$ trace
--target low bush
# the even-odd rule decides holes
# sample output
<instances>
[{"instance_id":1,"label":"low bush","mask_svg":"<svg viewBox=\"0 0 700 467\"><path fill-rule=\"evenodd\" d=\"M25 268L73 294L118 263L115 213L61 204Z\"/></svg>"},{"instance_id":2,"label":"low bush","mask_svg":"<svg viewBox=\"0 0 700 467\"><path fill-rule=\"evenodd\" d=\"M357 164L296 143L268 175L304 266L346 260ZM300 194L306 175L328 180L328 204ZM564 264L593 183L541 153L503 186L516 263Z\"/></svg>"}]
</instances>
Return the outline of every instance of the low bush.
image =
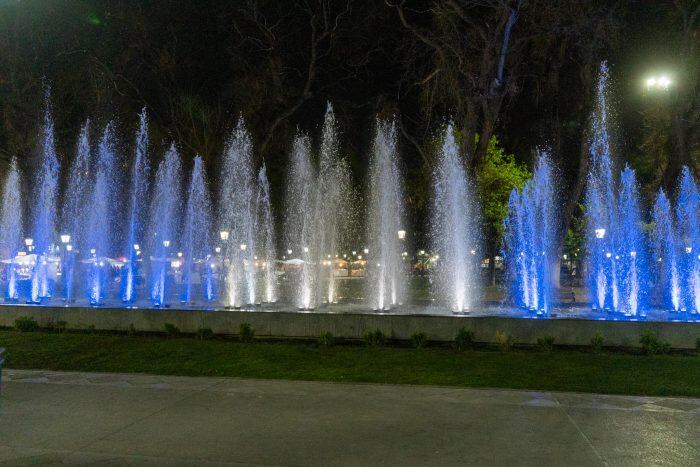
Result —
<instances>
[{"instance_id":1,"label":"low bush","mask_svg":"<svg viewBox=\"0 0 700 467\"><path fill-rule=\"evenodd\" d=\"M127 336L131 337L135 337L137 334L136 328L135 327L132 322L132 324L129 325L127 329Z\"/></svg>"},{"instance_id":2,"label":"low bush","mask_svg":"<svg viewBox=\"0 0 700 467\"><path fill-rule=\"evenodd\" d=\"M595 353L602 351L604 340L603 336L599 332L595 332L597 333L592 337L590 342L591 350Z\"/></svg>"},{"instance_id":3,"label":"low bush","mask_svg":"<svg viewBox=\"0 0 700 467\"><path fill-rule=\"evenodd\" d=\"M537 346L539 350L549 352L553 350L554 348L554 344L555 338L552 336L544 336L542 337L537 339Z\"/></svg>"},{"instance_id":4,"label":"low bush","mask_svg":"<svg viewBox=\"0 0 700 467\"><path fill-rule=\"evenodd\" d=\"M242 342L249 343L253 341L255 332L250 324L246 322L240 324L239 331L239 337Z\"/></svg>"},{"instance_id":5,"label":"low bush","mask_svg":"<svg viewBox=\"0 0 700 467\"><path fill-rule=\"evenodd\" d=\"M508 351L512 349L514 341L512 336L503 331L497 331L495 336L495 340L497 345L500 350L504 351Z\"/></svg>"},{"instance_id":6,"label":"low bush","mask_svg":"<svg viewBox=\"0 0 700 467\"><path fill-rule=\"evenodd\" d=\"M212 329L208 328L198 328L196 334L196 338L199 340L208 340L213 338L214 336Z\"/></svg>"},{"instance_id":7,"label":"low bush","mask_svg":"<svg viewBox=\"0 0 700 467\"><path fill-rule=\"evenodd\" d=\"M335 338L332 333L329 332L325 332L320 334L318 341L319 344L326 347L330 347L334 345L335 343Z\"/></svg>"},{"instance_id":8,"label":"low bush","mask_svg":"<svg viewBox=\"0 0 700 467\"><path fill-rule=\"evenodd\" d=\"M38 330L39 326L36 320L32 317L18 317L14 322L14 328L21 332L33 332Z\"/></svg>"},{"instance_id":9,"label":"low bush","mask_svg":"<svg viewBox=\"0 0 700 467\"><path fill-rule=\"evenodd\" d=\"M419 348L423 348L426 344L427 340L427 338L426 334L422 332L418 332L411 335L411 343L413 347L419 349Z\"/></svg>"},{"instance_id":10,"label":"low bush","mask_svg":"<svg viewBox=\"0 0 700 467\"><path fill-rule=\"evenodd\" d=\"M168 337L175 337L179 335L180 331L178 327L171 323L165 323L164 327L165 333L166 333Z\"/></svg>"},{"instance_id":11,"label":"low bush","mask_svg":"<svg viewBox=\"0 0 700 467\"><path fill-rule=\"evenodd\" d=\"M471 330L463 327L458 330L454 341L454 345L457 350L461 350L472 349L474 346L474 332Z\"/></svg>"},{"instance_id":12,"label":"low bush","mask_svg":"<svg viewBox=\"0 0 700 467\"><path fill-rule=\"evenodd\" d=\"M696 350L699 350L700 352L700 338L699 336L696 340Z\"/></svg>"},{"instance_id":13,"label":"low bush","mask_svg":"<svg viewBox=\"0 0 700 467\"><path fill-rule=\"evenodd\" d=\"M640 337L639 341L642 347L643 352L648 355L652 355L661 354L667 353L670 349L670 344L666 342L661 341L658 336L657 332L648 329L643 331Z\"/></svg>"},{"instance_id":14,"label":"low bush","mask_svg":"<svg viewBox=\"0 0 700 467\"><path fill-rule=\"evenodd\" d=\"M384 346L386 340L385 336L381 330L377 329L375 331L371 331L365 334L364 338L366 345L374 347Z\"/></svg>"}]
</instances>

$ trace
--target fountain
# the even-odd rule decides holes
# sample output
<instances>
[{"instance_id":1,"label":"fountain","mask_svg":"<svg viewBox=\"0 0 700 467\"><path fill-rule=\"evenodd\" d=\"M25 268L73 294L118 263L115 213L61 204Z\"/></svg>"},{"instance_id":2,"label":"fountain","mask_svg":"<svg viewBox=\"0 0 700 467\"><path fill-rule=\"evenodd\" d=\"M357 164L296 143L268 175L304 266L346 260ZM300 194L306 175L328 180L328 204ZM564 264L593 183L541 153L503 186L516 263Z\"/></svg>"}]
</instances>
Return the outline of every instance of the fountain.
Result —
<instances>
[{"instance_id":1,"label":"fountain","mask_svg":"<svg viewBox=\"0 0 700 467\"><path fill-rule=\"evenodd\" d=\"M403 299L404 274L401 255L402 251L402 240L397 233L403 230L403 190L398 164L398 156L396 146L396 125L394 121L384 122L378 119L369 176L369 209L367 238L369 243L367 293L373 310L387 310L398 305Z\"/></svg>"},{"instance_id":2,"label":"fountain","mask_svg":"<svg viewBox=\"0 0 700 467\"><path fill-rule=\"evenodd\" d=\"M466 312L473 306L478 296L478 278L480 255L480 220L479 209L472 181L469 177L460 158L451 123L445 130L442 146L434 173L434 193L430 228L432 248L437 255L435 266L434 283L435 295L446 302L453 312L459 313Z\"/></svg>"},{"instance_id":3,"label":"fountain","mask_svg":"<svg viewBox=\"0 0 700 467\"><path fill-rule=\"evenodd\" d=\"M588 177L588 187L586 195L587 242L591 294L594 298L593 309L604 309L630 316L637 315L641 306L646 306L643 283L648 276L638 192L634 171L627 167L622 171L619 182L613 176L607 102L607 65L602 63L597 87L596 104L592 117L591 166Z\"/></svg>"},{"instance_id":4,"label":"fountain","mask_svg":"<svg viewBox=\"0 0 700 467\"><path fill-rule=\"evenodd\" d=\"M508 205L508 215L504 222L504 253L512 298L518 306L535 311L539 315L546 315L551 308L552 298L551 281L558 221L555 206L555 184L548 152L540 151L533 178L525 184L521 192L516 189L512 190Z\"/></svg>"},{"instance_id":5,"label":"fountain","mask_svg":"<svg viewBox=\"0 0 700 467\"><path fill-rule=\"evenodd\" d=\"M219 214L219 224L221 228L221 240L225 242L223 250L224 286L227 307L239 308L243 305L255 304L254 233L254 197L255 193L253 164L252 141L241 115L224 151L220 183Z\"/></svg>"},{"instance_id":6,"label":"fountain","mask_svg":"<svg viewBox=\"0 0 700 467\"><path fill-rule=\"evenodd\" d=\"M30 298L30 303L40 303L42 299L47 298L51 296L50 276L54 276L55 270L49 263L49 256L52 251L56 227L55 209L58 191L59 164L54 141L54 125L50 103L50 90L46 86L45 95L44 119L40 137L40 163L34 179L32 198L33 216L31 232L33 237L26 240L26 245L34 252L35 260L31 275Z\"/></svg>"},{"instance_id":7,"label":"fountain","mask_svg":"<svg viewBox=\"0 0 700 467\"><path fill-rule=\"evenodd\" d=\"M286 197L285 238L287 255L302 254L301 272L295 277L294 292L294 298L296 306L301 309L308 310L313 308L312 303L315 287L315 270L317 265L311 261L309 247L312 243L314 228L314 213L313 208L316 194L314 188L316 181L316 176L311 159L311 146L310 139L305 135L298 135L294 140L290 167L287 183ZM323 260L330 261L330 257Z\"/></svg>"},{"instance_id":8,"label":"fountain","mask_svg":"<svg viewBox=\"0 0 700 467\"><path fill-rule=\"evenodd\" d=\"M652 232L652 240L656 265L656 279L660 292L660 305L665 309L677 312L686 312L697 313L700 308L700 259L698 247L700 239L700 226L699 222L700 194L689 169L684 167L682 173L675 209L663 190L659 190L653 211L654 228Z\"/></svg>"},{"instance_id":9,"label":"fountain","mask_svg":"<svg viewBox=\"0 0 700 467\"><path fill-rule=\"evenodd\" d=\"M21 179L16 159L12 158L6 177L2 193L2 206L0 212L0 254L6 256L7 268L7 280L6 297L10 302L19 300L18 280L15 261L22 246L22 211L21 188Z\"/></svg>"},{"instance_id":10,"label":"fountain","mask_svg":"<svg viewBox=\"0 0 700 467\"><path fill-rule=\"evenodd\" d=\"M155 306L160 307L166 306L167 294L169 286L168 276L171 266L171 252L174 247L173 239L177 237L181 207L180 198L180 190L181 170L180 157L174 144L172 144L159 165L156 174L153 196L150 211L151 224L149 238L149 249L152 255L150 259L151 276L150 285L150 297Z\"/></svg>"},{"instance_id":11,"label":"fountain","mask_svg":"<svg viewBox=\"0 0 700 467\"><path fill-rule=\"evenodd\" d=\"M214 300L214 288L211 267L212 262L210 252L211 218L211 206L204 168L201 157L196 155L193 165L184 217L184 230L181 241L183 251L182 258L178 252L178 259L174 263L182 268L182 277L183 283L181 297L181 303L191 303L193 299L193 285L202 285L202 294L205 300L210 301ZM199 265L199 271L195 270Z\"/></svg>"},{"instance_id":12,"label":"fountain","mask_svg":"<svg viewBox=\"0 0 700 467\"><path fill-rule=\"evenodd\" d=\"M257 237L255 244L259 254L255 257L256 268L261 267L263 274L263 293L262 302L272 303L277 300L277 284L275 262L276 257L275 252L275 240L274 223L270 198L270 187L264 163L258 174L258 188L256 200L256 223L255 230Z\"/></svg>"},{"instance_id":13,"label":"fountain","mask_svg":"<svg viewBox=\"0 0 700 467\"><path fill-rule=\"evenodd\" d=\"M88 301L93 305L101 305L105 296L106 277L111 269L111 260L110 256L113 252L113 236L117 229L116 220L114 214L114 207L117 203L117 161L114 123L110 122L105 128L99 143L94 183L87 211L85 244L87 248L82 251L86 272Z\"/></svg>"},{"instance_id":14,"label":"fountain","mask_svg":"<svg viewBox=\"0 0 700 467\"><path fill-rule=\"evenodd\" d=\"M71 165L67 186L63 197L62 226L61 240L65 240L63 244L63 271L64 299L68 302L73 301L73 289L75 270L75 257L77 253L76 245L80 251L85 245L86 216L86 201L90 195L89 188L89 181L91 158L91 151L89 137L90 123L88 119L81 128L74 159Z\"/></svg>"},{"instance_id":15,"label":"fountain","mask_svg":"<svg viewBox=\"0 0 700 467\"><path fill-rule=\"evenodd\" d=\"M143 238L142 200L147 199L149 170L148 157L148 124L146 111L144 107L139 117L139 128L136 135L136 143L134 159L131 171L128 211L128 221L127 242L124 248L126 262L123 270L122 279L121 298L123 302L131 304L136 300L136 283L139 276L139 265L141 253L140 248Z\"/></svg>"}]
</instances>

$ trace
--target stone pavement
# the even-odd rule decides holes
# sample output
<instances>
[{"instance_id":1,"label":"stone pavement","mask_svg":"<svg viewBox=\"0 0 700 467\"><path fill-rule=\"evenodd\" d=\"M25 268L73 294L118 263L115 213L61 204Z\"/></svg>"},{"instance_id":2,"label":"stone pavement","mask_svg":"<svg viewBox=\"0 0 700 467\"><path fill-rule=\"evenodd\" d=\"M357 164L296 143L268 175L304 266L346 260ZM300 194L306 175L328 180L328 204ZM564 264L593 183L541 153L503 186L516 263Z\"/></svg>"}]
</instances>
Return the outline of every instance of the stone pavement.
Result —
<instances>
[{"instance_id":1,"label":"stone pavement","mask_svg":"<svg viewBox=\"0 0 700 467\"><path fill-rule=\"evenodd\" d=\"M458 465L700 465L700 399L610 396L590 394L382 385L104 374L6 370L3 391L0 397L0 465L90 464L111 465Z\"/></svg>"}]
</instances>

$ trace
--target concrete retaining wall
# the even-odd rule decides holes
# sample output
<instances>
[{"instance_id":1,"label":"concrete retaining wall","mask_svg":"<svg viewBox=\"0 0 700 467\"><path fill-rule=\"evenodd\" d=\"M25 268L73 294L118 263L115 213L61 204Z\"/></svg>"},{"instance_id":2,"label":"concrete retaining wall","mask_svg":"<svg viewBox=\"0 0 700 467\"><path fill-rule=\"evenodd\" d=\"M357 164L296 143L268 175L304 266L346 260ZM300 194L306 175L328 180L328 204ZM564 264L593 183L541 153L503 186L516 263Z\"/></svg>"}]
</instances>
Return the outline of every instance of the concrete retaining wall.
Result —
<instances>
[{"instance_id":1,"label":"concrete retaining wall","mask_svg":"<svg viewBox=\"0 0 700 467\"><path fill-rule=\"evenodd\" d=\"M378 329L393 339L409 339L413 333L424 332L431 341L451 341L460 327L472 329L478 342L494 342L497 330L512 335L516 344L535 344L540 336L554 336L556 344L571 345L589 345L592 337L599 332L604 338L604 345L638 347L641 332L646 329L657 331L661 339L680 349L695 348L696 339L700 337L700 322L690 322L599 321L578 319L524 319L488 316L484 317L417 315L394 315L339 313L312 313L251 311L204 311L63 307L41 307L17 305L0 307L0 326L11 326L19 316L32 316L43 326L52 322L65 321L69 329L85 329L92 326L99 330L126 331L131 324L139 331L162 332L166 323L171 323L186 333L194 333L200 328L209 328L218 334L237 334L241 323L250 323L257 336L301 338L314 338L327 331L340 338L361 339L366 332Z\"/></svg>"}]
</instances>

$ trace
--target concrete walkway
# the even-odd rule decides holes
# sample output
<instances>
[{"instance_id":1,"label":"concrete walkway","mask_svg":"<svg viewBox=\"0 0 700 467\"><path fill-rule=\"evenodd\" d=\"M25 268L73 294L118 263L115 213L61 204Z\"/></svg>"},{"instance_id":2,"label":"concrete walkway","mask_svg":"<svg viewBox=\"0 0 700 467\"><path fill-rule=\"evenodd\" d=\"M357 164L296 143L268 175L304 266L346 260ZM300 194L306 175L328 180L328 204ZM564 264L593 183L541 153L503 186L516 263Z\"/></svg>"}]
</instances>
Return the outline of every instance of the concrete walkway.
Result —
<instances>
[{"instance_id":1,"label":"concrete walkway","mask_svg":"<svg viewBox=\"0 0 700 467\"><path fill-rule=\"evenodd\" d=\"M3 392L0 398L0 464L189 465L247 464L262 465L682 465L700 465L700 399L628 397L564 393L279 381L6 370Z\"/></svg>"}]
</instances>

